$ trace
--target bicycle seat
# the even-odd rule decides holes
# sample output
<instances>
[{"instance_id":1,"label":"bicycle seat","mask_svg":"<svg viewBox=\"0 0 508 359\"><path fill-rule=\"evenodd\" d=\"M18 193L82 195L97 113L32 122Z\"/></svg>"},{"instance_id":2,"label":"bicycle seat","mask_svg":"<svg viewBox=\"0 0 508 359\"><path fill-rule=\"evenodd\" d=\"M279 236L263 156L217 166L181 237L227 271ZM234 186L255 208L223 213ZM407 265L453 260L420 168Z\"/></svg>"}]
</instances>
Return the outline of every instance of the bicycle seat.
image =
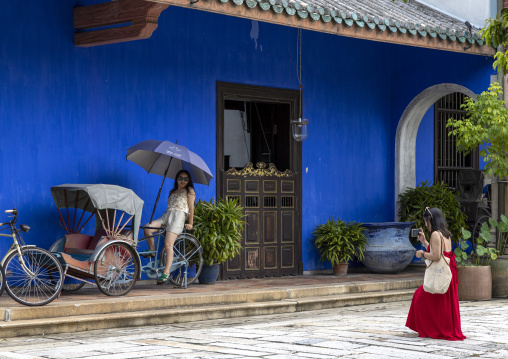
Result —
<instances>
[{"instance_id":1,"label":"bicycle seat","mask_svg":"<svg viewBox=\"0 0 508 359\"><path fill-rule=\"evenodd\" d=\"M20 227L21 230L26 233L29 231L30 227L30 226L23 224L21 224Z\"/></svg>"}]
</instances>

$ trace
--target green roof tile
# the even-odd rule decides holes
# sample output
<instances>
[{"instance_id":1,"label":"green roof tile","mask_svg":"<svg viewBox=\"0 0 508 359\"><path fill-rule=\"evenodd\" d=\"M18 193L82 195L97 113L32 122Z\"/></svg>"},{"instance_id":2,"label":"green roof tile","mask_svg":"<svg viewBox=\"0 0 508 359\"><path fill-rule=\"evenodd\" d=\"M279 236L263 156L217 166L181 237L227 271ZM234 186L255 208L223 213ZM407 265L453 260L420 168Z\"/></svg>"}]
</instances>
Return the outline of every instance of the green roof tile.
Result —
<instances>
[{"instance_id":1,"label":"green roof tile","mask_svg":"<svg viewBox=\"0 0 508 359\"><path fill-rule=\"evenodd\" d=\"M304 3L299 0L233 0L234 5L241 6L245 5L252 10L258 5L262 10L267 11L271 9L277 14L285 13L290 16L296 15L303 20L310 16L313 21L322 21L326 23L333 21L337 24L343 24L350 26L366 27L371 30L387 31L387 27L391 32L423 37L427 36L443 40L458 41L462 43L467 42L473 44L483 45L483 41L478 33L474 32L471 37L469 32L462 27L455 30L448 28L444 29L445 19L447 15L433 9L423 12L419 12L411 8L425 5L409 3L405 4L413 12L406 17L406 10L401 14L398 5L389 1L375 6L367 2L344 0L328 0L324 3L320 0L305 0L309 3ZM409 22L403 22L391 17L400 15L400 19L410 19L419 25ZM456 19L448 20L451 25L459 26ZM380 17L373 12L381 13L385 17ZM224 4L230 0L218 0ZM435 20L435 13L439 19ZM420 25L422 21L427 24ZM343 6L342 11L339 6ZM361 11L356 11L361 8Z\"/></svg>"}]
</instances>

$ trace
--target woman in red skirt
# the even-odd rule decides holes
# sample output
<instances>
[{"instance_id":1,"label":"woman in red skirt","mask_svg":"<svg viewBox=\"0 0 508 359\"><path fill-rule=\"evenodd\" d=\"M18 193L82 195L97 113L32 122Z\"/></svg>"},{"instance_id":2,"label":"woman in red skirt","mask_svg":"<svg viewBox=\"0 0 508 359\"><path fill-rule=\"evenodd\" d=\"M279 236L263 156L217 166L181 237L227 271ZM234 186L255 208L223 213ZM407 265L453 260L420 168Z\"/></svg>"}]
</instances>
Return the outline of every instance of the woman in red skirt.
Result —
<instances>
[{"instance_id":1,"label":"woman in red skirt","mask_svg":"<svg viewBox=\"0 0 508 359\"><path fill-rule=\"evenodd\" d=\"M455 256L452 250L451 233L449 232L447 223L441 211L437 208L432 208L426 207L424 214L425 225L431 234L430 243L428 243L422 230L421 229L417 237L428 251L418 250L415 255L423 260L427 259L434 261L439 260L442 250L445 257L449 258L449 263L452 274L452 279L447 292L443 294L433 294L425 292L422 286L417 289L413 297L406 324L406 326L419 334L419 337L428 337L436 339L454 340L462 340L466 338L462 333L460 315L458 295L458 281L456 267L457 266ZM441 248L443 243L445 248Z\"/></svg>"}]
</instances>

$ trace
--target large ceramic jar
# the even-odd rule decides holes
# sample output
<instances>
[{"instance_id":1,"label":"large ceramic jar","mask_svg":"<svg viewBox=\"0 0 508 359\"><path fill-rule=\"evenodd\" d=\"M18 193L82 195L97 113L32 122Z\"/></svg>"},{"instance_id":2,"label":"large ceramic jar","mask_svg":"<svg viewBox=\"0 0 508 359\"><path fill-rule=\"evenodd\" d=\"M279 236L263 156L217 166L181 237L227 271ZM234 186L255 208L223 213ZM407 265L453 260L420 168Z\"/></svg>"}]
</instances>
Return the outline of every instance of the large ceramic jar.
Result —
<instances>
[{"instance_id":1,"label":"large ceramic jar","mask_svg":"<svg viewBox=\"0 0 508 359\"><path fill-rule=\"evenodd\" d=\"M410 231L414 226L415 222L383 222L381 223L365 223L361 225L366 228L366 236L368 240L368 244L364 254L365 258L362 262L367 268L376 273L394 273L399 272L408 266L411 262L415 254L416 250L411 243L409 236Z\"/></svg>"}]
</instances>

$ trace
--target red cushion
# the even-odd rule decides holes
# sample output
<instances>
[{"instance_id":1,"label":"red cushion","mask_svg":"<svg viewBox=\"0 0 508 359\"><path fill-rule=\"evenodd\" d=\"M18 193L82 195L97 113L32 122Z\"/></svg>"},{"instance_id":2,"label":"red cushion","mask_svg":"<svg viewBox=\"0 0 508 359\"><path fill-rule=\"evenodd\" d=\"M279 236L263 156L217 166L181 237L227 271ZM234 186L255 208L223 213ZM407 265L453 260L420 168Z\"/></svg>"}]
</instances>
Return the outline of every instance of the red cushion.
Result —
<instances>
[{"instance_id":1,"label":"red cushion","mask_svg":"<svg viewBox=\"0 0 508 359\"><path fill-rule=\"evenodd\" d=\"M65 235L65 239L64 252L66 252L66 249L72 248L77 249L88 249L89 245L92 240L92 236L87 235L79 233L73 233L75 234L71 234Z\"/></svg>"}]
</instances>

